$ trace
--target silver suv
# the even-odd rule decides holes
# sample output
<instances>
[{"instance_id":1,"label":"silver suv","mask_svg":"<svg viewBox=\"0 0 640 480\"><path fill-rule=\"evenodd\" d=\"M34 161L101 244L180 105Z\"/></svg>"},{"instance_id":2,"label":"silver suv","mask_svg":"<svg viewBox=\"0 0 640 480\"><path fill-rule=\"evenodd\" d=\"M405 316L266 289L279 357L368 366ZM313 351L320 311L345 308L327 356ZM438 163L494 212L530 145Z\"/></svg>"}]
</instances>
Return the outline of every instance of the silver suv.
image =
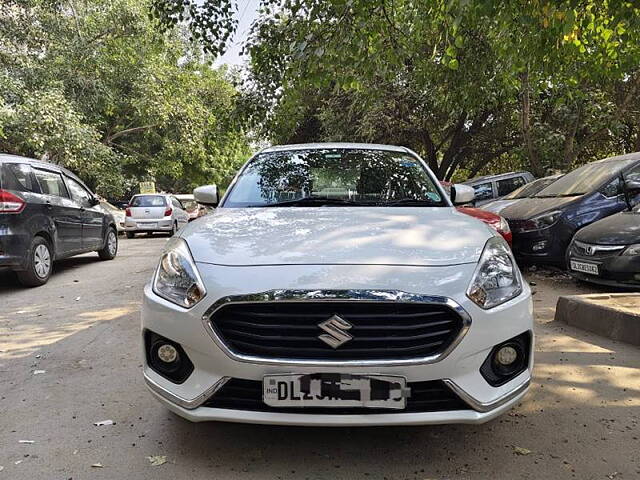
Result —
<instances>
[{"instance_id":1,"label":"silver suv","mask_svg":"<svg viewBox=\"0 0 640 480\"><path fill-rule=\"evenodd\" d=\"M125 218L124 229L128 238L132 238L138 233L168 232L172 236L176 233L178 229L187 224L189 220L189 216L181 202L175 196L168 194L141 194L133 196L126 210Z\"/></svg>"},{"instance_id":2,"label":"silver suv","mask_svg":"<svg viewBox=\"0 0 640 480\"><path fill-rule=\"evenodd\" d=\"M495 175L491 175L473 178L462 183L474 187L475 193L475 206L479 206L500 198L510 193L516 189L528 183L532 182L535 178L530 172L523 171L521 172L512 172Z\"/></svg>"}]
</instances>

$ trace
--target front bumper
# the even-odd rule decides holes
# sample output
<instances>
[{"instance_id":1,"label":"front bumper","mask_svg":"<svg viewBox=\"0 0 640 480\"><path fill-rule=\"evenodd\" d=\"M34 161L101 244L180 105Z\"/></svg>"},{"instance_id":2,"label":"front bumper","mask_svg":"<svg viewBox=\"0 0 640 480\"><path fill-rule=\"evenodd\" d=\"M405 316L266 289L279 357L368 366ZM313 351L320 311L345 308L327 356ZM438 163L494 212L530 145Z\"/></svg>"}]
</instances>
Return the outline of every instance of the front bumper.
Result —
<instances>
[{"instance_id":1,"label":"front bumper","mask_svg":"<svg viewBox=\"0 0 640 480\"><path fill-rule=\"evenodd\" d=\"M490 386L479 372L481 366L495 345L532 329L532 305L528 286L519 297L489 311L483 311L463 295L475 266L471 264L452 267L324 266L227 267L197 264L209 292L206 298L190 310L184 310L155 295L148 285L145 290L142 320L143 331L150 330L180 344L193 364L194 370L182 384L176 384L157 373L145 361L144 374L147 385L156 397L175 413L193 421L219 420L223 421L276 424L337 426L354 425L401 425L456 423L484 423L502 414L522 398L530 382L533 359L530 354L528 368L505 384L498 387ZM378 289L428 292L437 296L451 291L462 292L453 298L472 317L472 323L463 338L445 357L433 362L413 362L395 364L327 365L322 362L299 364L294 362L279 364L235 358L217 344L206 329L202 317L216 300L227 296L247 293L247 279L251 279L251 292L271 291L277 278L277 288L353 290L371 289L373 282ZM468 409L448 411L346 414L289 413L212 408L203 406L226 378L261 381L264 375L289 374L333 373L399 375L411 382L442 380L468 405Z\"/></svg>"},{"instance_id":2,"label":"front bumper","mask_svg":"<svg viewBox=\"0 0 640 480\"><path fill-rule=\"evenodd\" d=\"M524 263L562 265L564 264L567 247L570 239L566 236L564 231L557 224L549 228L534 231L524 232L519 232L517 226L517 221L510 221L513 238L513 242L512 249L518 262Z\"/></svg>"},{"instance_id":3,"label":"front bumper","mask_svg":"<svg viewBox=\"0 0 640 480\"><path fill-rule=\"evenodd\" d=\"M636 290L640 288L640 256L626 256L617 254L608 256L600 257L578 255L570 248L567 258L567 263L569 270L574 277L580 280L607 286L615 287L630 288ZM598 275L590 274L574 271L571 267L571 260L596 265L598 269Z\"/></svg>"}]
</instances>

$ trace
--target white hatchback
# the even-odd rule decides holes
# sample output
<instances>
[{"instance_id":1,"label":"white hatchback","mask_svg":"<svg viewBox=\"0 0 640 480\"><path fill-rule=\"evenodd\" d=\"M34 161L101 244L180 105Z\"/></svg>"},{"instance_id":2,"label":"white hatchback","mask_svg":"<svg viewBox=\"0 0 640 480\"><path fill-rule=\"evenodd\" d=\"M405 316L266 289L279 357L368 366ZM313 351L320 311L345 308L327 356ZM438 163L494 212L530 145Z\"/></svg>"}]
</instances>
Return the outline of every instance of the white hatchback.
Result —
<instances>
[{"instance_id":1,"label":"white hatchback","mask_svg":"<svg viewBox=\"0 0 640 480\"><path fill-rule=\"evenodd\" d=\"M533 359L532 297L507 244L496 232L478 220L457 212L453 205L473 200L467 188L454 185L451 201L424 162L407 148L364 144L311 144L267 148L250 159L236 177L214 213L188 225L169 241L150 283L145 288L142 316L145 381L155 396L175 413L193 421L215 420L275 424L318 425L375 425L485 422L505 412L525 394L530 382ZM214 185L195 190L196 201L210 206L218 203Z\"/></svg>"}]
</instances>

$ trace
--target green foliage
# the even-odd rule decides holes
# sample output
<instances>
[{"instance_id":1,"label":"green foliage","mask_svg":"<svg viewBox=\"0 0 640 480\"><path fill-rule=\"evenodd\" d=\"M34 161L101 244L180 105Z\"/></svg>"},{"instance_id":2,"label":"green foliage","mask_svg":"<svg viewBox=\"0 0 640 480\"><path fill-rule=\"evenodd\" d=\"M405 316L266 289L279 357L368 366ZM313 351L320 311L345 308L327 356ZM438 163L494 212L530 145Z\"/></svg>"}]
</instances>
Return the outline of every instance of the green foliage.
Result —
<instances>
[{"instance_id":1,"label":"green foliage","mask_svg":"<svg viewBox=\"0 0 640 480\"><path fill-rule=\"evenodd\" d=\"M470 175L492 168L529 168L538 174L569 167L611 154L640 149L638 121L640 80L640 4L626 0L380 0L262 0L259 20L254 25L245 49L250 55L251 76L243 100L243 110L272 141L348 139L406 144L425 156L439 176L450 178L459 167ZM186 12L195 3L206 8L234 8L233 0L157 0L156 5L165 4ZM222 38L224 30L235 28L224 15L213 15L204 22L186 20L189 30L212 29ZM206 47L213 52L223 51L225 44L200 35ZM167 22L159 11L158 20Z\"/></svg>"},{"instance_id":2,"label":"green foliage","mask_svg":"<svg viewBox=\"0 0 640 480\"><path fill-rule=\"evenodd\" d=\"M139 180L155 179L160 189L188 191L198 185L226 179L249 152L248 143L236 115L237 94L226 71L211 68L207 57L191 44L179 27L160 32L149 15L151 0L12 0L0 7L0 150L48 159L72 169L101 194L115 196L131 191Z\"/></svg>"}]
</instances>

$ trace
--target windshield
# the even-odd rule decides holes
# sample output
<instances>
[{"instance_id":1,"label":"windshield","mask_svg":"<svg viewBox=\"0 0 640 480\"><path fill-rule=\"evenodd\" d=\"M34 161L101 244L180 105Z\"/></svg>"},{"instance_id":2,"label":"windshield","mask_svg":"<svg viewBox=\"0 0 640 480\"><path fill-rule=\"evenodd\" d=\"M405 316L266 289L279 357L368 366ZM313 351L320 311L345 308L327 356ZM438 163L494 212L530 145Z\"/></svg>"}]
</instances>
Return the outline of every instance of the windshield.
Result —
<instances>
[{"instance_id":1,"label":"windshield","mask_svg":"<svg viewBox=\"0 0 640 480\"><path fill-rule=\"evenodd\" d=\"M605 182L615 177L623 169L633 162L632 160L625 161L612 161L591 163L574 170L542 190L534 197L550 197L577 196L592 192L598 188Z\"/></svg>"},{"instance_id":2,"label":"windshield","mask_svg":"<svg viewBox=\"0 0 640 480\"><path fill-rule=\"evenodd\" d=\"M389 206L413 206L446 206L447 203L421 163L411 155L402 152L356 149L312 149L304 150L271 152L257 155L241 174L224 203L224 207L307 206L339 205L356 206L376 205Z\"/></svg>"},{"instance_id":3,"label":"windshield","mask_svg":"<svg viewBox=\"0 0 640 480\"><path fill-rule=\"evenodd\" d=\"M166 206L164 197L157 195L143 195L141 196L137 196L132 199L131 204L132 207L162 207Z\"/></svg>"},{"instance_id":4,"label":"windshield","mask_svg":"<svg viewBox=\"0 0 640 480\"><path fill-rule=\"evenodd\" d=\"M552 183L558 178L556 177L546 177L544 178L538 179L530 183L526 184L507 195L503 196L502 199L510 200L511 199L516 199L527 198L533 196Z\"/></svg>"},{"instance_id":5,"label":"windshield","mask_svg":"<svg viewBox=\"0 0 640 480\"><path fill-rule=\"evenodd\" d=\"M197 201L196 203L195 200L181 200L182 205L185 207L185 210L190 212L195 211L198 207Z\"/></svg>"}]
</instances>

